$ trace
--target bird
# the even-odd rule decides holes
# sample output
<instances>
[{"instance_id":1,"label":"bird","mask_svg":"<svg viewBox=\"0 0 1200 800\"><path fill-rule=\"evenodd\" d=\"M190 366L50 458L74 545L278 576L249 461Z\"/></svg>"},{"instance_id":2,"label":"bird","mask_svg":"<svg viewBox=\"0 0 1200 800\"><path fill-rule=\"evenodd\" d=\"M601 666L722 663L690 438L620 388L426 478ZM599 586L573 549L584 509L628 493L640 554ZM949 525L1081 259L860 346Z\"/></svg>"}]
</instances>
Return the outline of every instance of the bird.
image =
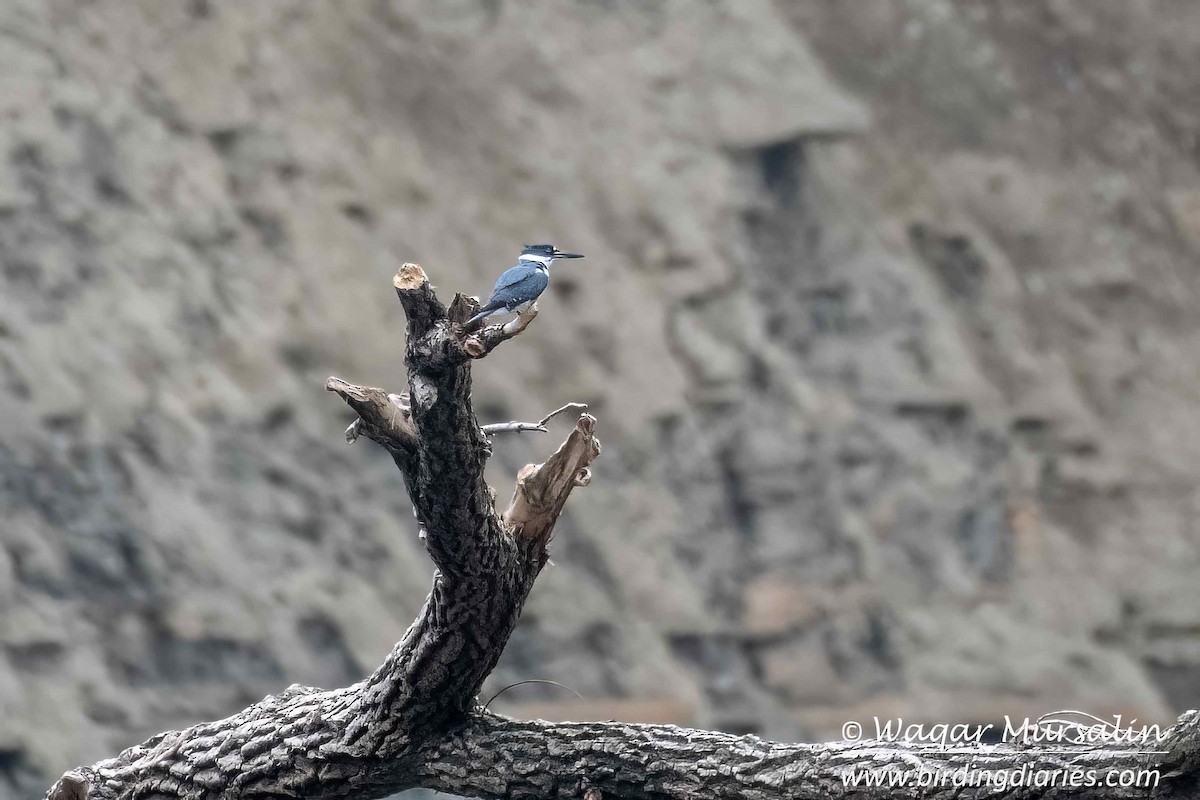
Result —
<instances>
[{"instance_id":1,"label":"bird","mask_svg":"<svg viewBox=\"0 0 1200 800\"><path fill-rule=\"evenodd\" d=\"M525 245L518 259L517 265L505 271L496 282L490 298L480 311L465 323L465 328L470 331L491 315L503 312L525 312L548 286L550 265L557 259L570 259L583 258L582 254L565 252L550 244Z\"/></svg>"}]
</instances>

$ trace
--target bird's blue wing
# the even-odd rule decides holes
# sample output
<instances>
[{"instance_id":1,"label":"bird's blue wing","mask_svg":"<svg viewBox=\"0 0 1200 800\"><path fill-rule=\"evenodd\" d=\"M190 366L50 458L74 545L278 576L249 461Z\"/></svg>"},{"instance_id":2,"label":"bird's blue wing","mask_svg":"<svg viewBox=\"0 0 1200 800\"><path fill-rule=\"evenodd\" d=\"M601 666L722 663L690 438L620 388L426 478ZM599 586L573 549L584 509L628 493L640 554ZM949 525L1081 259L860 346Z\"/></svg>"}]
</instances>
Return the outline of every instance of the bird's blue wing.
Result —
<instances>
[{"instance_id":1,"label":"bird's blue wing","mask_svg":"<svg viewBox=\"0 0 1200 800\"><path fill-rule=\"evenodd\" d=\"M548 277L544 272L529 264L519 264L504 272L496 282L491 297L485 307L496 308L503 306L510 308L537 298L548 285Z\"/></svg>"},{"instance_id":2,"label":"bird's blue wing","mask_svg":"<svg viewBox=\"0 0 1200 800\"><path fill-rule=\"evenodd\" d=\"M499 282L488 305L502 304L506 307L511 308L536 299L540 296L548 284L548 276L539 270L522 268L521 273L505 282L503 275L501 279L504 285Z\"/></svg>"},{"instance_id":3,"label":"bird's blue wing","mask_svg":"<svg viewBox=\"0 0 1200 800\"><path fill-rule=\"evenodd\" d=\"M530 272L537 272L536 268L532 268L519 264L501 274L494 286L493 295L505 288L513 285L529 275Z\"/></svg>"}]
</instances>

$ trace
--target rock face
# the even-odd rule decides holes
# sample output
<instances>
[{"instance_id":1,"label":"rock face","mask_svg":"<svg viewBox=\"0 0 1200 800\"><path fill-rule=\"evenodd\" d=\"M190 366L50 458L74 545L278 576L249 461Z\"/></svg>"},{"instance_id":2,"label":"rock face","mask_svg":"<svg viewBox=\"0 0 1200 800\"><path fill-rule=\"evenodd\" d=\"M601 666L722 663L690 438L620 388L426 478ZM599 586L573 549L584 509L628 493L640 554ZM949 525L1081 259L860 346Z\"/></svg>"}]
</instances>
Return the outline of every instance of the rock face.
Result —
<instances>
[{"instance_id":1,"label":"rock face","mask_svg":"<svg viewBox=\"0 0 1200 800\"><path fill-rule=\"evenodd\" d=\"M23 2L0 10L0 730L0 799L34 797L62 769L107 755L162 729L228 713L294 682L327 686L356 681L379 662L418 609L431 575L396 470L369 442L345 446L346 409L320 388L326 375L401 389L402 316L388 287L400 260L421 261L443 291L485 292L522 242L549 240L589 256L558 267L534 326L474 371L482 420L534 419L569 400L590 402L606 447L591 486L572 499L547 570L492 683L546 677L627 712L789 739L837 737L843 721L874 716L990 722L1069 707L1160 721L1200 702L1200 495L1200 374L1197 369L1200 232L1200 6L1106 2L955 3L583 2ZM518 467L546 455L556 438L499 439L492 475L503 498ZM550 686L525 686L506 695L509 710L560 699Z\"/></svg>"}]
</instances>

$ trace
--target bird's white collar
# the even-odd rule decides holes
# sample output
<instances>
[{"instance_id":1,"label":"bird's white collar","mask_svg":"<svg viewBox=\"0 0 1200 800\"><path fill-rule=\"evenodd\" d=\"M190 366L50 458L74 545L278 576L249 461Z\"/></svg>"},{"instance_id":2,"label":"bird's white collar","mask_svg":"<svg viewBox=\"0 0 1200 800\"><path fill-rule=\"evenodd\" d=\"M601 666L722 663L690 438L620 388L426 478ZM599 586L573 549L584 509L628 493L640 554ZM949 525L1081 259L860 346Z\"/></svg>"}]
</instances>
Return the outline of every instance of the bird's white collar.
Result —
<instances>
[{"instance_id":1,"label":"bird's white collar","mask_svg":"<svg viewBox=\"0 0 1200 800\"><path fill-rule=\"evenodd\" d=\"M521 261L535 262L547 267L551 264L554 259L552 257L548 257L536 254L523 254L518 258Z\"/></svg>"}]
</instances>

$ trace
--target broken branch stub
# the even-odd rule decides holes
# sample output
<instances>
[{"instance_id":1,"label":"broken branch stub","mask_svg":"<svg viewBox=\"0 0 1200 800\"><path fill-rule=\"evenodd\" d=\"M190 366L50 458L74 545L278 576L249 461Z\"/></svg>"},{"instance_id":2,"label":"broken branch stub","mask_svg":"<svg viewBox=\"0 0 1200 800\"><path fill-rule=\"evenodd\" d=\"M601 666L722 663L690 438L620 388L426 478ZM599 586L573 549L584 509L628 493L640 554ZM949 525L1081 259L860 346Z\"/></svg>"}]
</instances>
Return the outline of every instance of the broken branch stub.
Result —
<instances>
[{"instance_id":1,"label":"broken branch stub","mask_svg":"<svg viewBox=\"0 0 1200 800\"><path fill-rule=\"evenodd\" d=\"M404 309L408 320L408 334L410 340L423 336L435 323L445 318L447 312L434 293L426 274L419 264L405 263L398 270L393 279L393 285Z\"/></svg>"},{"instance_id":2,"label":"broken branch stub","mask_svg":"<svg viewBox=\"0 0 1200 800\"><path fill-rule=\"evenodd\" d=\"M326 390L338 393L359 416L359 420L347 430L347 438L350 442L359 435L365 435L394 453L399 452L409 453L415 451L417 444L417 432L411 416L411 411L402 403L402 396L391 394L380 388L356 386L334 376L326 380Z\"/></svg>"},{"instance_id":3,"label":"broken branch stub","mask_svg":"<svg viewBox=\"0 0 1200 800\"><path fill-rule=\"evenodd\" d=\"M454 323L463 324L479 312L481 305L478 298L460 293L456 293L448 309L447 314L449 320Z\"/></svg>"},{"instance_id":4,"label":"broken branch stub","mask_svg":"<svg viewBox=\"0 0 1200 800\"><path fill-rule=\"evenodd\" d=\"M580 417L570 436L547 461L539 465L528 465L519 472L513 498L503 518L506 525L518 539L543 549L550 541L555 523L574 487L587 485L590 480L590 464L601 452L600 442L594 436L596 419L585 412Z\"/></svg>"}]
</instances>

